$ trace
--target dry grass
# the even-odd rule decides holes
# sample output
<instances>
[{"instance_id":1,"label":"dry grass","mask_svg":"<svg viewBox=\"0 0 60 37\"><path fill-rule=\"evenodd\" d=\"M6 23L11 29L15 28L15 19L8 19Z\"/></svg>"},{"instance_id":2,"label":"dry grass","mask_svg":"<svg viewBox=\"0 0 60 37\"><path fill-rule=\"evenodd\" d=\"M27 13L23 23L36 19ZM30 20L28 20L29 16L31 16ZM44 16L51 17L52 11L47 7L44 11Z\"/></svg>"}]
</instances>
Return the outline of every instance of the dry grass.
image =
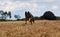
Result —
<instances>
[{"instance_id":1,"label":"dry grass","mask_svg":"<svg viewBox=\"0 0 60 37\"><path fill-rule=\"evenodd\" d=\"M0 37L60 37L60 20L54 21L42 20L38 21L35 22L35 23L31 25L30 23L26 24L24 24L24 21L17 21L13 22L15 21L4 22L0 22Z\"/></svg>"}]
</instances>

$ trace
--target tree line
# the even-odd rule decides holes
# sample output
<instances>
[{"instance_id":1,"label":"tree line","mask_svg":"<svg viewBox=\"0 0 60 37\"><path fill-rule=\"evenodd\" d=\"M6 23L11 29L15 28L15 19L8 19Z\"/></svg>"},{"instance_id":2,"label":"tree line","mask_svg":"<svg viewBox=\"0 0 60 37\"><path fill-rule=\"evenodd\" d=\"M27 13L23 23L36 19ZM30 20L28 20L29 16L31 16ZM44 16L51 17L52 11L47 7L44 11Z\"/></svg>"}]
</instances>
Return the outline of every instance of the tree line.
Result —
<instances>
[{"instance_id":1,"label":"tree line","mask_svg":"<svg viewBox=\"0 0 60 37\"><path fill-rule=\"evenodd\" d=\"M43 19L48 20L60 20L60 17L54 15L54 13L50 11L46 11L43 15L39 17L38 16L32 17L36 20L45 20ZM6 21L8 16L10 19L12 17L11 12L12 11L7 11L9 12L1 10L0 11L0 21ZM24 21L25 19L26 18L19 19L22 17L19 15L15 15L13 16L17 19L16 20L20 21L18 20Z\"/></svg>"}]
</instances>

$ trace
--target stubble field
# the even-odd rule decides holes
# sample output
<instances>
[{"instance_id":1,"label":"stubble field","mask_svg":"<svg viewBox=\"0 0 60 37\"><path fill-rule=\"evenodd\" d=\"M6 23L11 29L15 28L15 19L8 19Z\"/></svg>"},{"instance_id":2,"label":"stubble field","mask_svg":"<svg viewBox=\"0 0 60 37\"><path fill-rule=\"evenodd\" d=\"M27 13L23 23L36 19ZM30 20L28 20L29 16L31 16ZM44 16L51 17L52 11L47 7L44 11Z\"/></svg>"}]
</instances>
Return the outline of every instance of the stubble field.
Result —
<instances>
[{"instance_id":1,"label":"stubble field","mask_svg":"<svg viewBox=\"0 0 60 37\"><path fill-rule=\"evenodd\" d=\"M22 21L10 21L4 22L0 22L0 37L60 37L60 20L53 21L43 20L41 20L37 21L39 20L35 21L35 23L34 24L30 24L28 21L28 24L23 24L26 22Z\"/></svg>"}]
</instances>

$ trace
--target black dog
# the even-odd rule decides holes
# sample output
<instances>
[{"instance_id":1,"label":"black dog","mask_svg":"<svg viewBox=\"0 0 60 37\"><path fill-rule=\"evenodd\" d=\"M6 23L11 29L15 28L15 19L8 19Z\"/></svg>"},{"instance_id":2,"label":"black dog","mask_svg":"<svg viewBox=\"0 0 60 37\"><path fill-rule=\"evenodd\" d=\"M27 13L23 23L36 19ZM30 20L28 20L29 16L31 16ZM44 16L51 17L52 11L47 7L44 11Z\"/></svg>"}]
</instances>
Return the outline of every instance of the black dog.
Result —
<instances>
[{"instance_id":1,"label":"black dog","mask_svg":"<svg viewBox=\"0 0 60 37\"><path fill-rule=\"evenodd\" d=\"M34 19L32 14L28 11L29 12L25 11L25 19L26 17L25 22L26 20L25 24L27 24L27 21L31 22L31 24L34 23Z\"/></svg>"}]
</instances>

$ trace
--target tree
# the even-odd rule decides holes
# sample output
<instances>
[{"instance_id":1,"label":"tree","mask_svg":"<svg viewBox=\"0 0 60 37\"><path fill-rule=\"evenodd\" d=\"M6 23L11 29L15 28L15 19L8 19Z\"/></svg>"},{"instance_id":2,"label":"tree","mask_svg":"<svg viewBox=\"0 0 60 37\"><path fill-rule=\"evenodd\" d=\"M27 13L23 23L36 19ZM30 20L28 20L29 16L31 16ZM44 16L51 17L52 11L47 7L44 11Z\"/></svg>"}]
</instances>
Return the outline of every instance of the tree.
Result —
<instances>
[{"instance_id":1,"label":"tree","mask_svg":"<svg viewBox=\"0 0 60 37\"><path fill-rule=\"evenodd\" d=\"M3 15L4 11L2 10L0 10L0 14L2 15L2 19L3 19Z\"/></svg>"},{"instance_id":2,"label":"tree","mask_svg":"<svg viewBox=\"0 0 60 37\"><path fill-rule=\"evenodd\" d=\"M52 13L54 12L48 11L47 11L43 14L42 18L49 20L56 20L56 16Z\"/></svg>"},{"instance_id":3,"label":"tree","mask_svg":"<svg viewBox=\"0 0 60 37\"><path fill-rule=\"evenodd\" d=\"M10 19L11 17L11 11L7 12L6 10L5 12L2 10L0 10L0 14L2 15L2 20L7 20L5 19L9 16Z\"/></svg>"},{"instance_id":4,"label":"tree","mask_svg":"<svg viewBox=\"0 0 60 37\"><path fill-rule=\"evenodd\" d=\"M3 13L4 17L5 21L7 16L7 11Z\"/></svg>"},{"instance_id":5,"label":"tree","mask_svg":"<svg viewBox=\"0 0 60 37\"><path fill-rule=\"evenodd\" d=\"M7 15L9 16L10 19L11 17L11 11L9 11Z\"/></svg>"},{"instance_id":6,"label":"tree","mask_svg":"<svg viewBox=\"0 0 60 37\"><path fill-rule=\"evenodd\" d=\"M14 16L18 21L20 18L20 16L18 15L14 15Z\"/></svg>"}]
</instances>

